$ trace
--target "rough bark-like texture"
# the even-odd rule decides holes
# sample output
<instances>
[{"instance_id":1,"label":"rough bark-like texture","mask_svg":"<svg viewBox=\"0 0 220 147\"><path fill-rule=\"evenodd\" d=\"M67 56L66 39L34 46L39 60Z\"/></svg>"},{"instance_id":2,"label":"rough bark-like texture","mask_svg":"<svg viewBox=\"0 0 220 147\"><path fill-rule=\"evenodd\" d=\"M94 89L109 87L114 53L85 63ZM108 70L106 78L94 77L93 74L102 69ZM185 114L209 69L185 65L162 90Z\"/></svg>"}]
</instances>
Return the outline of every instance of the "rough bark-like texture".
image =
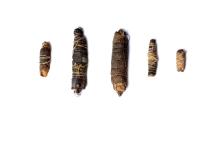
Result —
<instances>
[{"instance_id":1,"label":"rough bark-like texture","mask_svg":"<svg viewBox=\"0 0 220 147\"><path fill-rule=\"evenodd\" d=\"M155 76L157 71L158 61L157 46L156 40L155 39L151 39L150 41L148 53L148 76Z\"/></svg>"},{"instance_id":2,"label":"rough bark-like texture","mask_svg":"<svg viewBox=\"0 0 220 147\"><path fill-rule=\"evenodd\" d=\"M74 37L75 35L74 42L73 50L72 63L72 88L76 94L80 94L83 88L84 89L85 89L87 84L87 74L88 58L87 41L85 36L84 35L83 30L82 28L78 28L74 30Z\"/></svg>"},{"instance_id":3,"label":"rough bark-like texture","mask_svg":"<svg viewBox=\"0 0 220 147\"><path fill-rule=\"evenodd\" d=\"M43 42L42 45L42 47L40 51L40 74L42 77L46 77L48 74L50 68L51 58L51 44L48 42Z\"/></svg>"},{"instance_id":4,"label":"rough bark-like texture","mask_svg":"<svg viewBox=\"0 0 220 147\"><path fill-rule=\"evenodd\" d=\"M180 72L184 72L185 68L186 64L185 66L186 62L186 51L183 49L179 49L176 54L176 63L177 71Z\"/></svg>"},{"instance_id":5,"label":"rough bark-like texture","mask_svg":"<svg viewBox=\"0 0 220 147\"><path fill-rule=\"evenodd\" d=\"M128 84L128 50L129 52L128 45L128 35L124 30L120 29L119 31L115 32L113 42L112 58L111 65L111 79L113 86L114 89L118 94L120 97L124 91L125 91Z\"/></svg>"}]
</instances>

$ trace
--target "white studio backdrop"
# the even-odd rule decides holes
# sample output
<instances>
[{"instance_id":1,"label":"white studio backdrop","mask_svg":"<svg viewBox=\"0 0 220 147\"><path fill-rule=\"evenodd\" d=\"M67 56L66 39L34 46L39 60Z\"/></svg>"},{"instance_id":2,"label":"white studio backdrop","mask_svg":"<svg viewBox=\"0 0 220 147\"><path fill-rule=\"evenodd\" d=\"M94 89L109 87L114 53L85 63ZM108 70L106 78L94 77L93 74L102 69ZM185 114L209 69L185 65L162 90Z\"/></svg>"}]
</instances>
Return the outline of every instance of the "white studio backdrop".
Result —
<instances>
[{"instance_id":1,"label":"white studio backdrop","mask_svg":"<svg viewBox=\"0 0 220 147\"><path fill-rule=\"evenodd\" d=\"M63 0L58 1L40 0L36 1L26 0L1 0L0 5L0 65L1 69L0 84L0 147L105 147L220 147L220 93L218 89L220 81L219 55L220 51L219 37L220 39L219 1L215 0L147 0L139 1L113 0L109 1L99 0ZM112 41L114 32L123 27L130 35L129 80L129 86L120 98L113 89L110 75L111 65ZM89 58L88 77L88 84L80 97L75 96L71 88L73 37L73 30L79 26L83 27L88 41ZM39 52L43 41L50 41L52 45L52 59L50 72L46 79L39 76ZM147 77L147 53L149 42L151 38L156 38L158 45L159 63L156 77L151 78ZM177 73L176 68L176 51L182 48L187 49L187 65L184 73Z\"/></svg>"}]
</instances>

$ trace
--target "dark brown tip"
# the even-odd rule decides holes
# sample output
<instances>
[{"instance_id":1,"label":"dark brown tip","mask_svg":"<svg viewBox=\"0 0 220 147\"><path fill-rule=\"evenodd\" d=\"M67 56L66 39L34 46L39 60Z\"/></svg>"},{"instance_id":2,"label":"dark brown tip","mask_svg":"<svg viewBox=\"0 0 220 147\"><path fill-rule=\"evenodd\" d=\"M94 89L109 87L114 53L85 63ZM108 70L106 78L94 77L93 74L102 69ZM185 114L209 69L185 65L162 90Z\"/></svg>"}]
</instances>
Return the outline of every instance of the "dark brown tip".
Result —
<instances>
[{"instance_id":1,"label":"dark brown tip","mask_svg":"<svg viewBox=\"0 0 220 147\"><path fill-rule=\"evenodd\" d=\"M51 43L48 41L44 41L42 44L42 48L47 48L51 49Z\"/></svg>"},{"instance_id":2,"label":"dark brown tip","mask_svg":"<svg viewBox=\"0 0 220 147\"><path fill-rule=\"evenodd\" d=\"M82 89L75 89L74 92L76 95L80 96L81 94Z\"/></svg>"},{"instance_id":3,"label":"dark brown tip","mask_svg":"<svg viewBox=\"0 0 220 147\"><path fill-rule=\"evenodd\" d=\"M178 72L184 72L184 70L178 70Z\"/></svg>"},{"instance_id":4,"label":"dark brown tip","mask_svg":"<svg viewBox=\"0 0 220 147\"><path fill-rule=\"evenodd\" d=\"M156 39L151 39L150 42L156 44Z\"/></svg>"},{"instance_id":5,"label":"dark brown tip","mask_svg":"<svg viewBox=\"0 0 220 147\"><path fill-rule=\"evenodd\" d=\"M179 49L177 52L181 53L186 51L183 49Z\"/></svg>"},{"instance_id":6,"label":"dark brown tip","mask_svg":"<svg viewBox=\"0 0 220 147\"><path fill-rule=\"evenodd\" d=\"M118 91L117 93L119 97L122 96L123 92L122 91Z\"/></svg>"},{"instance_id":7,"label":"dark brown tip","mask_svg":"<svg viewBox=\"0 0 220 147\"><path fill-rule=\"evenodd\" d=\"M123 29L118 29L120 30L116 31L122 35L126 36L127 34L127 32Z\"/></svg>"},{"instance_id":8,"label":"dark brown tip","mask_svg":"<svg viewBox=\"0 0 220 147\"><path fill-rule=\"evenodd\" d=\"M74 30L74 35L83 36L83 28L81 27L79 27Z\"/></svg>"}]
</instances>

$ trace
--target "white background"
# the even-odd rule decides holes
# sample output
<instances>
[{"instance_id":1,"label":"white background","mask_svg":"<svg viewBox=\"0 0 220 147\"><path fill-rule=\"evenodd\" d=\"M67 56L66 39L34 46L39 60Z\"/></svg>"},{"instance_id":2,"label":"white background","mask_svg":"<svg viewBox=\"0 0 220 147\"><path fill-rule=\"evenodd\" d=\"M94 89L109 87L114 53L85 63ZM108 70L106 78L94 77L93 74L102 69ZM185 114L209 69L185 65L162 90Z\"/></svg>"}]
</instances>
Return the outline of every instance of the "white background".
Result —
<instances>
[{"instance_id":1,"label":"white background","mask_svg":"<svg viewBox=\"0 0 220 147\"><path fill-rule=\"evenodd\" d=\"M99 0L64 0L56 1L40 0L36 1L24 0L1 0L0 5L0 117L0 147L203 147L220 147L220 93L219 89L220 77L219 57L220 45L220 24L219 20L220 6L217 0L181 0L147 0L143 1L113 0L109 1ZM110 75L112 44L113 35L120 27L127 30L130 36L129 81L129 86L120 99L112 87ZM71 89L73 30L79 26L83 27L88 40L89 52L88 85L80 97L76 97ZM52 58L51 69L47 78L39 77L39 52L43 41L50 41L52 45ZM147 77L147 49L151 38L157 39L158 45L159 63L157 75L153 78ZM187 65L184 73L177 73L176 68L176 51L181 48L187 49Z\"/></svg>"}]
</instances>

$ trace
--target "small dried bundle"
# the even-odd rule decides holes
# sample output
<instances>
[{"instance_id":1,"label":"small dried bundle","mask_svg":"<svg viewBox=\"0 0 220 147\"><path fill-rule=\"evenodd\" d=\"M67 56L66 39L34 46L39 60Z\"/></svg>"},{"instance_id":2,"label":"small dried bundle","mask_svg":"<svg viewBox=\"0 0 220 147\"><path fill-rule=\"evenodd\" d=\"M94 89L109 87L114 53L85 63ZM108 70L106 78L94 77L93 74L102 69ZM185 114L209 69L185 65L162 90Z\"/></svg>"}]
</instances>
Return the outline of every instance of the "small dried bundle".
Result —
<instances>
[{"instance_id":1,"label":"small dried bundle","mask_svg":"<svg viewBox=\"0 0 220 147\"><path fill-rule=\"evenodd\" d=\"M42 47L40 51L40 74L42 77L46 77L48 74L50 68L51 58L51 46L50 42L46 42L46 41L42 43Z\"/></svg>"},{"instance_id":2,"label":"small dried bundle","mask_svg":"<svg viewBox=\"0 0 220 147\"><path fill-rule=\"evenodd\" d=\"M74 44L73 48L72 65L72 88L74 91L74 93L79 94L81 93L82 89L85 89L87 84L87 74L88 58L87 41L85 36L84 35L83 30L82 28L78 28L74 30Z\"/></svg>"},{"instance_id":3,"label":"small dried bundle","mask_svg":"<svg viewBox=\"0 0 220 147\"><path fill-rule=\"evenodd\" d=\"M186 60L186 51L183 49L179 49L176 54L176 63L177 71L180 72L184 72L185 68Z\"/></svg>"},{"instance_id":4,"label":"small dried bundle","mask_svg":"<svg viewBox=\"0 0 220 147\"><path fill-rule=\"evenodd\" d=\"M157 48L157 44L155 39L151 39L150 41L148 53L148 76L155 76L156 74L158 63L158 59Z\"/></svg>"},{"instance_id":5,"label":"small dried bundle","mask_svg":"<svg viewBox=\"0 0 220 147\"><path fill-rule=\"evenodd\" d=\"M111 65L111 79L113 86L114 89L118 94L120 97L122 94L126 89L128 82L128 34L122 29L118 30L120 31L115 32L113 40L112 58Z\"/></svg>"}]
</instances>

